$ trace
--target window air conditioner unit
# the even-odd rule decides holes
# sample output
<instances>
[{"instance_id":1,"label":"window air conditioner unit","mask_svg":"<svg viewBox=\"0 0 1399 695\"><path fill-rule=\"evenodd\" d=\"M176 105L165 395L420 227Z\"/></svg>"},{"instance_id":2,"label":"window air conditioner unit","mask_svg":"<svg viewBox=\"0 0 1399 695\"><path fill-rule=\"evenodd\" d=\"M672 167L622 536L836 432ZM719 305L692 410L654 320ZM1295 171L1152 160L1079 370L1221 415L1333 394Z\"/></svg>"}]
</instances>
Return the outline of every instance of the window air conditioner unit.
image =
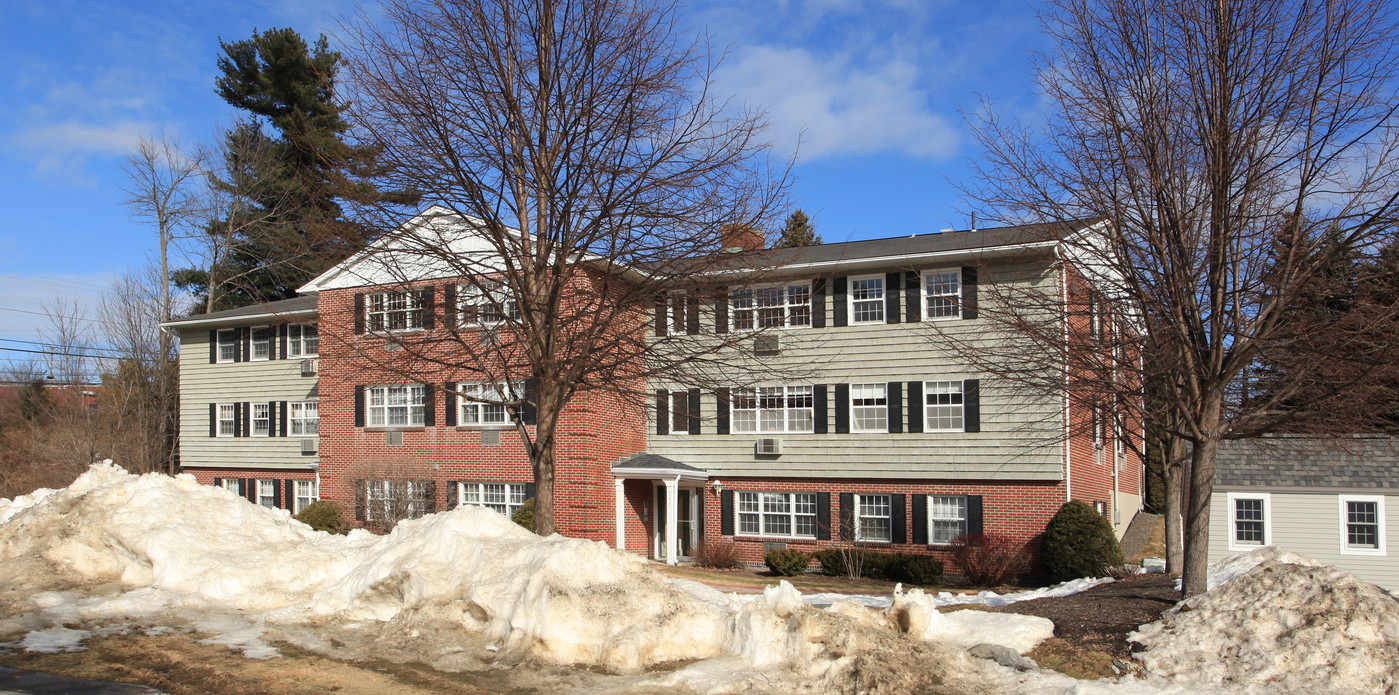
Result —
<instances>
[{"instance_id":1,"label":"window air conditioner unit","mask_svg":"<svg viewBox=\"0 0 1399 695\"><path fill-rule=\"evenodd\" d=\"M318 452L318 439L314 438L301 439L301 454L314 454Z\"/></svg>"},{"instance_id":2,"label":"window air conditioner unit","mask_svg":"<svg viewBox=\"0 0 1399 695\"><path fill-rule=\"evenodd\" d=\"M315 376L318 372L318 364L319 360L317 358L301 359L301 376Z\"/></svg>"},{"instance_id":3,"label":"window air conditioner unit","mask_svg":"<svg viewBox=\"0 0 1399 695\"><path fill-rule=\"evenodd\" d=\"M769 356L781 354L781 345L780 336L776 335L764 335L755 337L754 344L754 354L758 356Z\"/></svg>"},{"instance_id":4,"label":"window air conditioner unit","mask_svg":"<svg viewBox=\"0 0 1399 695\"><path fill-rule=\"evenodd\" d=\"M780 455L782 452L782 441L780 438L768 437L763 438L759 438L756 443L756 453L759 455Z\"/></svg>"}]
</instances>

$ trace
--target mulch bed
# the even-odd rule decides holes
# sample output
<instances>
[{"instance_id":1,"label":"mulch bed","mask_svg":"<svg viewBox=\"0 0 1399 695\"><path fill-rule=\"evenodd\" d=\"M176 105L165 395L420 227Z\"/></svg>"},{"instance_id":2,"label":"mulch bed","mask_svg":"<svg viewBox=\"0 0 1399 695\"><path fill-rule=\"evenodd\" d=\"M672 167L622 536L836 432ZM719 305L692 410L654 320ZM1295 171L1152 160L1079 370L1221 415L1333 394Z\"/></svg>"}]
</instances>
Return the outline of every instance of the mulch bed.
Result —
<instances>
[{"instance_id":1,"label":"mulch bed","mask_svg":"<svg viewBox=\"0 0 1399 695\"><path fill-rule=\"evenodd\" d=\"M1097 586L1075 595L1025 601L986 609L991 611L1039 616L1052 620L1055 625L1055 636L1076 644L1081 648L1108 654L1115 658L1127 659L1138 645L1127 642L1126 635L1143 624L1156 621L1163 612L1181 600L1180 592L1174 589L1174 578L1166 575L1142 575Z\"/></svg>"}]
</instances>

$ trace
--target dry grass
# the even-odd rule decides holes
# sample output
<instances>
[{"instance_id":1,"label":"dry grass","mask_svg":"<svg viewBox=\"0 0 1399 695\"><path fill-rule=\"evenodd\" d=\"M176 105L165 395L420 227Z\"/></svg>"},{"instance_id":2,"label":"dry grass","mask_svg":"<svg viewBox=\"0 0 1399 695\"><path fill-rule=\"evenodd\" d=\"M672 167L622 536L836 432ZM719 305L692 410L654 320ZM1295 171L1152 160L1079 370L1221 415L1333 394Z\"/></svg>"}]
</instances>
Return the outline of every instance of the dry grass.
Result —
<instances>
[{"instance_id":1,"label":"dry grass","mask_svg":"<svg viewBox=\"0 0 1399 695\"><path fill-rule=\"evenodd\" d=\"M1040 667L1053 670L1078 679L1093 680L1105 677L1113 677L1112 656L1104 652L1090 649L1071 641L1051 636L1026 655L1034 660Z\"/></svg>"},{"instance_id":2,"label":"dry grass","mask_svg":"<svg viewBox=\"0 0 1399 695\"><path fill-rule=\"evenodd\" d=\"M1158 516L1146 543L1140 552L1130 558L1126 558L1126 562L1139 564L1143 559L1149 557L1162 558L1166 557L1165 530L1164 518Z\"/></svg>"}]
</instances>

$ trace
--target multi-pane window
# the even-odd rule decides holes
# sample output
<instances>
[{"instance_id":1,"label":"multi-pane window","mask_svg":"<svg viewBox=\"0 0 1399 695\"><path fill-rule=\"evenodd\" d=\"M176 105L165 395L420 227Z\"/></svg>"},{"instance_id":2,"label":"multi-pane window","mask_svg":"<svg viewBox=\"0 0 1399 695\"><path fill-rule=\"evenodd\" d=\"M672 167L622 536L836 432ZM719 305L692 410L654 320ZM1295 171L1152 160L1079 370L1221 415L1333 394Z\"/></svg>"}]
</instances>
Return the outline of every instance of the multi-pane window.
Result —
<instances>
[{"instance_id":1,"label":"multi-pane window","mask_svg":"<svg viewBox=\"0 0 1399 695\"><path fill-rule=\"evenodd\" d=\"M507 320L519 319L519 306L506 285L497 281L480 280L474 284L466 284L458 286L457 297L459 318L461 325L485 325L501 323Z\"/></svg>"},{"instance_id":2,"label":"multi-pane window","mask_svg":"<svg viewBox=\"0 0 1399 695\"><path fill-rule=\"evenodd\" d=\"M381 479L365 481L365 521L379 522L394 521L418 517L428 512L433 507L429 495L431 490L430 481Z\"/></svg>"},{"instance_id":3,"label":"multi-pane window","mask_svg":"<svg viewBox=\"0 0 1399 695\"><path fill-rule=\"evenodd\" d=\"M887 384L854 384L850 386L851 432L887 432Z\"/></svg>"},{"instance_id":4,"label":"multi-pane window","mask_svg":"<svg viewBox=\"0 0 1399 695\"><path fill-rule=\"evenodd\" d=\"M1234 500L1234 540L1237 545L1253 545L1260 546L1265 544L1265 521L1263 500L1259 498L1239 498Z\"/></svg>"},{"instance_id":5,"label":"multi-pane window","mask_svg":"<svg viewBox=\"0 0 1399 695\"><path fill-rule=\"evenodd\" d=\"M933 495L928 497L929 529L929 539L931 544L948 544L967 532L967 508L965 496L947 496Z\"/></svg>"},{"instance_id":6,"label":"multi-pane window","mask_svg":"<svg viewBox=\"0 0 1399 695\"><path fill-rule=\"evenodd\" d=\"M235 432L236 422L236 411L239 404L218 404L217 409L218 417L217 432L217 436L224 437L231 437L236 436Z\"/></svg>"},{"instance_id":7,"label":"multi-pane window","mask_svg":"<svg viewBox=\"0 0 1399 695\"><path fill-rule=\"evenodd\" d=\"M730 293L729 304L731 325L734 330L750 330L756 328L795 327L808 327L811 322L811 287L809 281L795 284L736 290Z\"/></svg>"},{"instance_id":8,"label":"multi-pane window","mask_svg":"<svg viewBox=\"0 0 1399 695\"><path fill-rule=\"evenodd\" d=\"M237 361L238 339L237 330L221 330L217 332L217 340L218 346L217 363L229 363Z\"/></svg>"},{"instance_id":9,"label":"multi-pane window","mask_svg":"<svg viewBox=\"0 0 1399 695\"><path fill-rule=\"evenodd\" d=\"M739 534L786 537L815 538L817 534L817 495L813 493L777 493L739 492Z\"/></svg>"},{"instance_id":10,"label":"multi-pane window","mask_svg":"<svg viewBox=\"0 0 1399 695\"><path fill-rule=\"evenodd\" d=\"M370 294L366 296L366 324L369 331L405 330L422 328L422 320L419 296L414 292L394 291Z\"/></svg>"},{"instance_id":11,"label":"multi-pane window","mask_svg":"<svg viewBox=\"0 0 1399 695\"><path fill-rule=\"evenodd\" d=\"M884 276L873 276L871 277L854 277L849 279L849 293L851 305L851 323L883 323L885 319Z\"/></svg>"},{"instance_id":12,"label":"multi-pane window","mask_svg":"<svg viewBox=\"0 0 1399 695\"><path fill-rule=\"evenodd\" d=\"M511 517L527 500L527 489L525 484L502 483L463 482L458 484L459 504L485 507Z\"/></svg>"},{"instance_id":13,"label":"multi-pane window","mask_svg":"<svg viewBox=\"0 0 1399 695\"><path fill-rule=\"evenodd\" d=\"M272 331L269 327L253 328L251 334L251 359L255 361L264 361L271 359L272 349Z\"/></svg>"},{"instance_id":14,"label":"multi-pane window","mask_svg":"<svg viewBox=\"0 0 1399 695\"><path fill-rule=\"evenodd\" d=\"M288 424L290 436L309 436L318 434L318 402L290 402L288 406Z\"/></svg>"},{"instance_id":15,"label":"multi-pane window","mask_svg":"<svg viewBox=\"0 0 1399 695\"><path fill-rule=\"evenodd\" d=\"M964 426L963 385L961 381L934 381L925 383L925 432L949 431L962 431Z\"/></svg>"},{"instance_id":16,"label":"multi-pane window","mask_svg":"<svg viewBox=\"0 0 1399 695\"><path fill-rule=\"evenodd\" d=\"M271 416L269 403L253 403L251 406L251 435L257 437L266 437L270 435Z\"/></svg>"},{"instance_id":17,"label":"multi-pane window","mask_svg":"<svg viewBox=\"0 0 1399 695\"><path fill-rule=\"evenodd\" d=\"M459 400L460 415L459 422L464 425L508 425L507 409L501 402L501 395L493 385L485 383L462 383L457 385L461 396Z\"/></svg>"},{"instance_id":18,"label":"multi-pane window","mask_svg":"<svg viewBox=\"0 0 1399 695\"><path fill-rule=\"evenodd\" d=\"M862 495L856 495L856 538L861 541L880 542L890 542L892 538L891 499L890 495Z\"/></svg>"},{"instance_id":19,"label":"multi-pane window","mask_svg":"<svg viewBox=\"0 0 1399 695\"><path fill-rule=\"evenodd\" d=\"M813 431L813 390L811 386L740 387L732 392L731 417L733 431L737 433L807 433Z\"/></svg>"},{"instance_id":20,"label":"multi-pane window","mask_svg":"<svg viewBox=\"0 0 1399 695\"><path fill-rule=\"evenodd\" d=\"M318 499L317 481L313 480L296 480L294 485L293 513L298 514L307 507Z\"/></svg>"},{"instance_id":21,"label":"multi-pane window","mask_svg":"<svg viewBox=\"0 0 1399 695\"><path fill-rule=\"evenodd\" d=\"M370 426L421 426L425 423L424 412L424 402L425 388L421 385L401 385L368 387L367 421Z\"/></svg>"},{"instance_id":22,"label":"multi-pane window","mask_svg":"<svg viewBox=\"0 0 1399 695\"><path fill-rule=\"evenodd\" d=\"M927 271L923 274L925 314L930 319L957 318L961 316L961 274L959 269Z\"/></svg>"},{"instance_id":23,"label":"multi-pane window","mask_svg":"<svg viewBox=\"0 0 1399 695\"><path fill-rule=\"evenodd\" d=\"M288 326L288 355L294 357L313 357L318 355L318 326L309 324L299 324Z\"/></svg>"},{"instance_id":24,"label":"multi-pane window","mask_svg":"<svg viewBox=\"0 0 1399 695\"><path fill-rule=\"evenodd\" d=\"M262 506L272 508L276 508L276 489L278 482L277 480L266 480L260 479L256 481L256 491L257 503Z\"/></svg>"},{"instance_id":25,"label":"multi-pane window","mask_svg":"<svg viewBox=\"0 0 1399 695\"><path fill-rule=\"evenodd\" d=\"M222 488L235 494L240 494L240 487L241 479L230 479L226 478L221 481Z\"/></svg>"},{"instance_id":26,"label":"multi-pane window","mask_svg":"<svg viewBox=\"0 0 1399 695\"><path fill-rule=\"evenodd\" d=\"M1344 550L1377 551L1382 548L1381 537L1381 505L1378 499L1343 499L1344 531Z\"/></svg>"},{"instance_id":27,"label":"multi-pane window","mask_svg":"<svg viewBox=\"0 0 1399 695\"><path fill-rule=\"evenodd\" d=\"M670 434L689 434L691 423L690 405L688 393L684 389L670 392L670 416L671 422L668 430ZM698 417L698 412L693 416Z\"/></svg>"},{"instance_id":28,"label":"multi-pane window","mask_svg":"<svg viewBox=\"0 0 1399 695\"><path fill-rule=\"evenodd\" d=\"M671 335L683 335L688 333L688 326L689 312L696 309L691 304L686 294L679 292L673 292L665 295L662 300L664 307L664 320L667 333Z\"/></svg>"}]
</instances>

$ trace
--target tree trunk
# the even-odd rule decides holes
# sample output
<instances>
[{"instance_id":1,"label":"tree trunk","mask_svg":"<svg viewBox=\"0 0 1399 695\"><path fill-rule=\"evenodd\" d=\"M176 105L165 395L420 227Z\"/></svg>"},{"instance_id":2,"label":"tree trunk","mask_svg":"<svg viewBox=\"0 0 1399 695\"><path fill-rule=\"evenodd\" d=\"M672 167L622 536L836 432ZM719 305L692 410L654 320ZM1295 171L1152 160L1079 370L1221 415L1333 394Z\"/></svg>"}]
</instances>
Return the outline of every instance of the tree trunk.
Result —
<instances>
[{"instance_id":1,"label":"tree trunk","mask_svg":"<svg viewBox=\"0 0 1399 695\"><path fill-rule=\"evenodd\" d=\"M537 535L548 536L557 533L555 507L555 433L560 406L553 392L554 386L541 379L536 379L537 386L534 395L536 414L536 431L531 450L534 476L536 488L535 495L534 530Z\"/></svg>"},{"instance_id":2,"label":"tree trunk","mask_svg":"<svg viewBox=\"0 0 1399 695\"><path fill-rule=\"evenodd\" d=\"M1208 588L1209 519L1215 460L1219 442L1217 432L1212 432L1195 445L1190 456L1188 515L1185 530L1183 596L1188 597L1205 592Z\"/></svg>"},{"instance_id":3,"label":"tree trunk","mask_svg":"<svg viewBox=\"0 0 1399 695\"><path fill-rule=\"evenodd\" d=\"M1184 443L1179 437L1169 436L1163 438L1161 450L1165 508L1164 512L1165 522L1166 572L1171 575L1180 574L1183 570L1183 510L1188 508L1185 480Z\"/></svg>"}]
</instances>

